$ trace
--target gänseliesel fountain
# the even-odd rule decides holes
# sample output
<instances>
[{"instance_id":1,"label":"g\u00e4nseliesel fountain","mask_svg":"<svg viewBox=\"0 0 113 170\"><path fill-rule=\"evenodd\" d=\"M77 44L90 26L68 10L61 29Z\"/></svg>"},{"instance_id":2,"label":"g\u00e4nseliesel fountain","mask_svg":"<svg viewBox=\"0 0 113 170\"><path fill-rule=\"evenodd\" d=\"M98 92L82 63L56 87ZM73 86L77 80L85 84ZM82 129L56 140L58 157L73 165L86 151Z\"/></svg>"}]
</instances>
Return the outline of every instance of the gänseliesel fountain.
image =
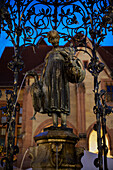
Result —
<instances>
[{"instance_id":1,"label":"g\u00e4nseliesel fountain","mask_svg":"<svg viewBox=\"0 0 113 170\"><path fill-rule=\"evenodd\" d=\"M102 154L104 151L104 159L105 169L107 169L107 149L105 140L104 139L102 145L102 138L105 139L106 126L106 112L104 110L102 115L100 111L100 98L98 77L100 73L104 69L104 65L100 63L96 55L96 51L107 34L107 30L113 32L113 4L112 0L71 0L16 0L12 1L8 0L0 0L0 34L4 31L7 35L6 39L9 38L14 47L14 54L11 61L8 64L9 69L14 72L14 86L12 94L11 107L8 106L8 112L10 119L6 123L8 129L6 151L6 157L3 158L1 162L6 161L5 169L9 170L13 169L13 159L19 148L15 144L16 106L17 100L18 75L24 66L21 55L24 47L31 45L34 47L36 46L37 38L41 37L45 38L47 34L47 31L53 29L59 31L60 37L67 41L74 40L74 49L72 45L67 48L58 48L59 36L55 31L49 32L48 36L49 42L53 43L53 50L46 56L45 65L40 82L37 75L33 73L29 73L36 76L35 82L31 88L31 92L33 99L33 104L35 112L45 113L53 117L53 127L46 128L41 134L37 134L34 138L37 144L36 149L35 146L31 152L33 159L32 165L33 169L78 169L82 167L80 160L81 155L83 154L83 149L74 147L79 139L77 136L73 134L72 129L67 128L66 121L67 116L70 112L69 103L69 93L68 82L78 83L84 80L84 70L80 61L80 60L75 57L75 51L84 51L91 57L91 61L88 65L88 70L94 78L94 94L95 102L94 111L97 121L97 133L98 153L98 157L95 164L100 170L103 169ZM86 37L89 35L92 43L92 48L87 47ZM58 117L61 117L61 127L58 127ZM100 128L103 123L103 137L101 137ZM87 48L91 50L91 54L86 50ZM82 47L85 49L77 49L77 47Z\"/></svg>"},{"instance_id":2,"label":"g\u00e4nseliesel fountain","mask_svg":"<svg viewBox=\"0 0 113 170\"><path fill-rule=\"evenodd\" d=\"M53 126L44 129L42 133L35 135L34 139L37 144L37 146L33 148L30 154L32 154L32 166L33 170L40 169L44 170L44 169L48 170L61 169L82 169L81 158L83 155L83 148L76 148L75 146L79 139L73 132L73 129L67 127L66 121L67 117L70 113L70 99L69 86L69 82L74 83L80 83L84 80L85 76L85 71L81 62L75 55L75 50L72 46L63 48L59 48L59 41L60 37L56 29L48 32L47 36L49 42L53 45L53 49L48 53L45 59L45 63L40 80L35 77L35 83L32 84L31 89L31 94L35 113L39 112L43 114L47 114L52 117L53 121ZM61 119L61 124L58 128L58 117L62 118ZM28 74L37 76L32 71Z\"/></svg>"}]
</instances>

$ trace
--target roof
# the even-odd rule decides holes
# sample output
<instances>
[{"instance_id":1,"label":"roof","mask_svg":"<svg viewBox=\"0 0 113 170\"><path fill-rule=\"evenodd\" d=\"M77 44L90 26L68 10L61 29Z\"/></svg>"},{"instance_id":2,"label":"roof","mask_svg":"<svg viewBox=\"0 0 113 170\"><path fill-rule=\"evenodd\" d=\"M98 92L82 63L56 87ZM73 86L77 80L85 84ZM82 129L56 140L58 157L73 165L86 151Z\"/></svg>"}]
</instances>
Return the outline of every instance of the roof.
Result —
<instances>
[{"instance_id":1,"label":"roof","mask_svg":"<svg viewBox=\"0 0 113 170\"><path fill-rule=\"evenodd\" d=\"M36 47L34 52L33 47L26 47L23 51L21 55L22 57L22 61L24 61L24 63L25 67L23 68L22 72L19 73L19 78L18 83L19 85L22 81L23 77L23 73L28 72L26 71L31 70L37 66L43 63L44 61L44 59L46 55L52 48L52 46L49 46L42 40L38 48L37 49ZM12 60L12 56L14 55L14 48L12 47L5 47L4 51L0 59L0 86L12 86L13 84L13 77L14 73L10 70L7 68L7 64Z\"/></svg>"},{"instance_id":2,"label":"roof","mask_svg":"<svg viewBox=\"0 0 113 170\"><path fill-rule=\"evenodd\" d=\"M110 70L111 71L113 71L113 46L102 46L98 48L98 52L103 60Z\"/></svg>"},{"instance_id":3,"label":"roof","mask_svg":"<svg viewBox=\"0 0 113 170\"><path fill-rule=\"evenodd\" d=\"M22 81L23 77L23 73L24 73L35 68L40 65L44 62L44 59L46 55L52 48L52 46L48 46L44 40L42 39L40 39L40 45L35 50L35 52L34 53L33 47L25 47L21 55L24 62L25 66L21 72L19 74L19 78L18 82L19 86ZM7 64L12 60L12 56L14 55L14 48L12 47L6 47L0 59L0 86L13 86L13 77L14 73L10 70L7 68ZM110 70L113 70L113 46L103 46L98 48L98 51L101 57L106 64ZM68 46L69 44L67 43L63 46Z\"/></svg>"}]
</instances>

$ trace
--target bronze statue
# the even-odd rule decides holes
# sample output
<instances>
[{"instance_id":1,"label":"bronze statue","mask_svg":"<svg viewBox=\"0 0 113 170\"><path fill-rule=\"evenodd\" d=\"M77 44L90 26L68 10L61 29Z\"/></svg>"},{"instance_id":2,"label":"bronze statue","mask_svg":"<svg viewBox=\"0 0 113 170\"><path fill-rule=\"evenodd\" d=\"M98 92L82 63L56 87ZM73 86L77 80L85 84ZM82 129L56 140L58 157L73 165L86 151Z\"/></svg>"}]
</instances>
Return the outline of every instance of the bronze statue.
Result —
<instances>
[{"instance_id":1,"label":"bronze statue","mask_svg":"<svg viewBox=\"0 0 113 170\"><path fill-rule=\"evenodd\" d=\"M62 127L66 127L66 118L70 113L70 101L69 86L69 82L75 83L79 83L83 81L85 77L85 71L80 61L75 55L75 49L72 47L59 48L59 40L60 38L58 32L55 30L53 30L47 33L48 41L53 45L53 49L48 53L45 59L45 64L40 81L36 79L35 83L32 85L31 89L31 93L33 101L33 104L35 112L46 113L53 118L53 126L56 127L58 126L58 117L61 117L61 125Z\"/></svg>"}]
</instances>

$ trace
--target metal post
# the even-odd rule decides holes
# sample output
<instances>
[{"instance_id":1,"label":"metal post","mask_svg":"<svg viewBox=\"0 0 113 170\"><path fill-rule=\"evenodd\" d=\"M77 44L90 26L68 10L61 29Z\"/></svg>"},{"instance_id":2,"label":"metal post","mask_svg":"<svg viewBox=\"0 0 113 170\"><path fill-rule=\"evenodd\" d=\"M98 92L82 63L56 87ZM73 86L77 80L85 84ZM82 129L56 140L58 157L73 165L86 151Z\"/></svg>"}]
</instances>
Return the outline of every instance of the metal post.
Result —
<instances>
[{"instance_id":1,"label":"metal post","mask_svg":"<svg viewBox=\"0 0 113 170\"><path fill-rule=\"evenodd\" d=\"M106 136L106 105L105 107L106 94L104 95L104 99L102 99L103 108L103 112L101 117L102 121L102 131L103 135L102 133L103 137L102 135L103 143L104 158L104 169L107 170L108 170L107 163L107 157L108 149L106 143L105 134Z\"/></svg>"},{"instance_id":2,"label":"metal post","mask_svg":"<svg viewBox=\"0 0 113 170\"><path fill-rule=\"evenodd\" d=\"M102 145L101 130L101 124L100 119L99 104L99 100L98 85L98 80L97 76L95 77L94 78L94 87L95 91L94 89L95 93L95 101L96 111L96 115L97 129L97 137L98 151L98 162L99 170L103 170L103 166L102 153Z\"/></svg>"}]
</instances>

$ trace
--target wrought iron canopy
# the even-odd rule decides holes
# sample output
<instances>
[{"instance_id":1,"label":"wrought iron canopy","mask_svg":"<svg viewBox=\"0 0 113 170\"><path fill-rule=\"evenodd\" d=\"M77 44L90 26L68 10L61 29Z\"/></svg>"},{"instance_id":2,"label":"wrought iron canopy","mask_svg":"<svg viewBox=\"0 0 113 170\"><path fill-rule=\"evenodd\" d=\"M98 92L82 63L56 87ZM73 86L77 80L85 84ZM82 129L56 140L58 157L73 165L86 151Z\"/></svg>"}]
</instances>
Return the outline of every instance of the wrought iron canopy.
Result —
<instances>
[{"instance_id":1,"label":"wrought iron canopy","mask_svg":"<svg viewBox=\"0 0 113 170\"><path fill-rule=\"evenodd\" d=\"M79 41L81 35L87 36L97 44L100 45L101 42L105 37L107 33L107 28L109 31L113 31L112 25L113 21L112 22L113 14L113 4L111 0L74 0L2 0L0 3L0 30L7 32L7 38L9 38L15 47L19 44L24 46L32 44L36 45L37 39L41 36L46 37L48 31L52 29L56 29L64 40L74 39L75 43ZM76 41L74 36L76 35ZM19 41L21 38L21 42Z\"/></svg>"}]
</instances>

